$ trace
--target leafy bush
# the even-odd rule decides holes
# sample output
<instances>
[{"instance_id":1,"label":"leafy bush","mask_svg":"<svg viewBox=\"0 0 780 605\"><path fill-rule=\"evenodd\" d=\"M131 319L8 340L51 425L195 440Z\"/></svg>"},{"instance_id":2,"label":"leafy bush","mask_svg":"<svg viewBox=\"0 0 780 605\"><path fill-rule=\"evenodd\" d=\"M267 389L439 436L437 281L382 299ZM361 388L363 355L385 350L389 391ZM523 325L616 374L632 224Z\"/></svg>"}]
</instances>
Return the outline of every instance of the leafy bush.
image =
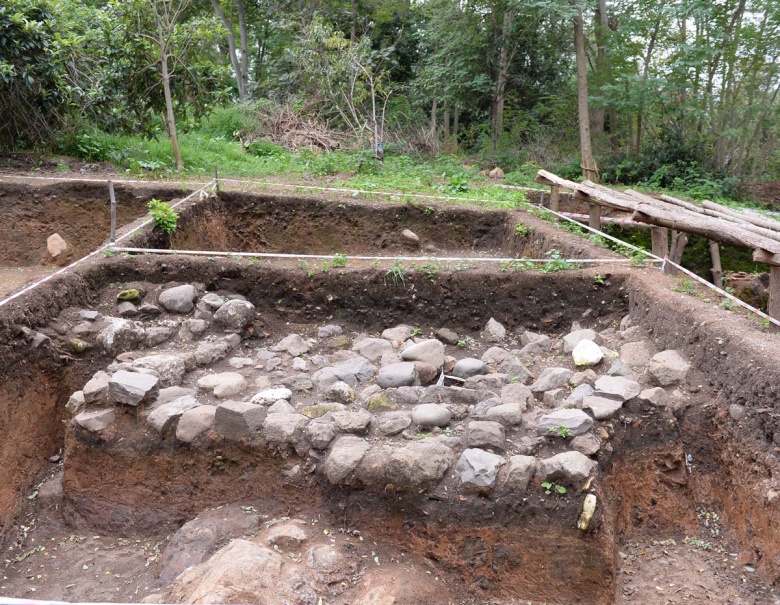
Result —
<instances>
[{"instance_id":1,"label":"leafy bush","mask_svg":"<svg viewBox=\"0 0 780 605\"><path fill-rule=\"evenodd\" d=\"M153 199L148 202L147 206L152 217L154 226L169 234L176 230L179 213L171 208L169 204L161 200Z\"/></svg>"},{"instance_id":2,"label":"leafy bush","mask_svg":"<svg viewBox=\"0 0 780 605\"><path fill-rule=\"evenodd\" d=\"M262 158L275 158L280 159L287 156L287 151L281 146L269 141L261 140L258 140L244 143L244 147L248 153L254 156Z\"/></svg>"}]
</instances>

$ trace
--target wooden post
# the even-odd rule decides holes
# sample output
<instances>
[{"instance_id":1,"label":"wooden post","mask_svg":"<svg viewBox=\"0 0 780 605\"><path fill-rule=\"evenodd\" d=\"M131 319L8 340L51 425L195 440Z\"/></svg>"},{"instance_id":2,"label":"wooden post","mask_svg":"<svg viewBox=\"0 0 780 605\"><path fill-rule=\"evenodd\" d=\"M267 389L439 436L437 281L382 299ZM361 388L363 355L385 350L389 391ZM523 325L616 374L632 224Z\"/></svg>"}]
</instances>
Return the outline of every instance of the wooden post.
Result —
<instances>
[{"instance_id":1,"label":"wooden post","mask_svg":"<svg viewBox=\"0 0 780 605\"><path fill-rule=\"evenodd\" d=\"M661 227L651 227L651 235L652 253L662 259L666 257L669 252L668 235L668 229Z\"/></svg>"},{"instance_id":2,"label":"wooden post","mask_svg":"<svg viewBox=\"0 0 780 605\"><path fill-rule=\"evenodd\" d=\"M108 181L109 192L110 198L110 215L111 220L110 229L110 243L114 243L116 235L116 200L115 195L114 186L112 181Z\"/></svg>"},{"instance_id":3,"label":"wooden post","mask_svg":"<svg viewBox=\"0 0 780 605\"><path fill-rule=\"evenodd\" d=\"M560 194L560 186L554 184L550 186L551 191L550 204L550 208L552 211L559 212Z\"/></svg>"},{"instance_id":4,"label":"wooden post","mask_svg":"<svg viewBox=\"0 0 780 605\"><path fill-rule=\"evenodd\" d=\"M600 206L597 204L590 204L589 209L589 225L592 229L601 230L601 217Z\"/></svg>"},{"instance_id":5,"label":"wooden post","mask_svg":"<svg viewBox=\"0 0 780 605\"><path fill-rule=\"evenodd\" d=\"M214 168L215 192L219 192L219 183L218 168L216 164Z\"/></svg>"},{"instance_id":6,"label":"wooden post","mask_svg":"<svg viewBox=\"0 0 780 605\"><path fill-rule=\"evenodd\" d=\"M718 242L710 240L709 242L709 246L712 263L712 268L713 284L719 288L723 288L723 281L722 279L723 275Z\"/></svg>"},{"instance_id":7,"label":"wooden post","mask_svg":"<svg viewBox=\"0 0 780 605\"><path fill-rule=\"evenodd\" d=\"M681 262L684 249L687 243L687 235L683 232L672 229L670 252L668 256L669 260L679 265ZM665 272L674 275L678 273L677 269L671 265L667 264Z\"/></svg>"},{"instance_id":8,"label":"wooden post","mask_svg":"<svg viewBox=\"0 0 780 605\"><path fill-rule=\"evenodd\" d=\"M780 320L780 266L772 265L770 268L770 274L769 297L767 310L767 314L774 319ZM769 329L773 332L780 332L780 327L770 323Z\"/></svg>"}]
</instances>

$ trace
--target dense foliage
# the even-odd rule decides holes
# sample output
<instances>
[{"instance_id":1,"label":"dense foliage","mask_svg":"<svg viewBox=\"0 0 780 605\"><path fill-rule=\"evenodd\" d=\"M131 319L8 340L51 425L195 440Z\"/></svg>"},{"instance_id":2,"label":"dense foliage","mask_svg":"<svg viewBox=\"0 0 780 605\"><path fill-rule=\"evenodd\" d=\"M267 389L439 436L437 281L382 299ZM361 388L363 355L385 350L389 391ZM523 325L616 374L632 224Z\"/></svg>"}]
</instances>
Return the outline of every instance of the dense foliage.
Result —
<instances>
[{"instance_id":1,"label":"dense foliage","mask_svg":"<svg viewBox=\"0 0 780 605\"><path fill-rule=\"evenodd\" d=\"M209 132L219 120L232 119L217 135L242 141L247 151L263 149L264 140L287 145L273 129L304 124L312 146L331 148L334 139L343 147L368 150L377 145L416 154L469 154L483 167L499 164L508 172L531 173L537 164L574 178L580 175L573 23L577 8L582 10L585 33L593 147L603 180L688 190L703 198L723 191L740 179L780 178L778 103L780 88L780 4L772 0L533 0L386 0L262 0L5 0L0 7L0 146L7 149L55 148L94 159L123 160L124 149L99 145L104 134L158 137L173 130ZM214 107L241 103L241 112L213 113Z\"/></svg>"}]
</instances>

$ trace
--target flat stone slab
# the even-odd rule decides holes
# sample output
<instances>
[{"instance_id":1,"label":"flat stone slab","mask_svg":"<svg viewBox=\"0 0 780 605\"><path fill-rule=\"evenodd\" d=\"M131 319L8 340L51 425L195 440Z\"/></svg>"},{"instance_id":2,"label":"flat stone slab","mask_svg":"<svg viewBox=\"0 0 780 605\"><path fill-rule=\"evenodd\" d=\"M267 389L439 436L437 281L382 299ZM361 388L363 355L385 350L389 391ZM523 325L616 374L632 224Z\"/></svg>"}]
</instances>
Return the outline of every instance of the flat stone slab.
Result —
<instances>
[{"instance_id":1,"label":"flat stone slab","mask_svg":"<svg viewBox=\"0 0 780 605\"><path fill-rule=\"evenodd\" d=\"M202 405L184 412L179 419L176 429L176 439L184 443L191 443L201 436L208 433L215 426L216 406Z\"/></svg>"},{"instance_id":2,"label":"flat stone slab","mask_svg":"<svg viewBox=\"0 0 780 605\"><path fill-rule=\"evenodd\" d=\"M669 386L677 384L685 379L691 367L689 363L675 350L667 350L656 354L652 358L648 366L648 372L652 378L654 383L661 386Z\"/></svg>"},{"instance_id":3,"label":"flat stone slab","mask_svg":"<svg viewBox=\"0 0 780 605\"><path fill-rule=\"evenodd\" d=\"M149 374L145 374L120 370L113 375L109 381L109 391L110 395L116 402L134 406L136 406L145 401L150 400L156 397L159 391L159 378Z\"/></svg>"},{"instance_id":4,"label":"flat stone slab","mask_svg":"<svg viewBox=\"0 0 780 605\"><path fill-rule=\"evenodd\" d=\"M638 396L642 389L639 383L620 376L601 376L595 383L595 391L593 395L616 399L619 399L624 402Z\"/></svg>"},{"instance_id":5,"label":"flat stone slab","mask_svg":"<svg viewBox=\"0 0 780 605\"><path fill-rule=\"evenodd\" d=\"M553 412L540 418L537 425L537 435L544 436L554 434L554 430L561 426L564 427L574 436L586 433L594 424L593 419L587 414L581 410L577 409L561 409Z\"/></svg>"},{"instance_id":6,"label":"flat stone slab","mask_svg":"<svg viewBox=\"0 0 780 605\"><path fill-rule=\"evenodd\" d=\"M478 448L469 448L464 450L455 466L454 471L465 486L480 489L492 489L496 481L500 468L507 461L503 457Z\"/></svg>"},{"instance_id":7,"label":"flat stone slab","mask_svg":"<svg viewBox=\"0 0 780 605\"><path fill-rule=\"evenodd\" d=\"M215 415L215 431L228 440L237 441L244 439L251 440L256 436L262 427L267 414L266 407L259 405L245 402L233 401L226 401L218 406Z\"/></svg>"},{"instance_id":8,"label":"flat stone slab","mask_svg":"<svg viewBox=\"0 0 780 605\"><path fill-rule=\"evenodd\" d=\"M613 399L596 396L588 396L583 399L583 408L591 410L596 420L606 420L611 418L623 407L623 402L619 399Z\"/></svg>"},{"instance_id":9,"label":"flat stone slab","mask_svg":"<svg viewBox=\"0 0 780 605\"><path fill-rule=\"evenodd\" d=\"M95 410L82 412L74 417L74 422L83 428L91 432L100 432L109 426L115 421L116 417L114 409L110 408L109 409Z\"/></svg>"},{"instance_id":10,"label":"flat stone slab","mask_svg":"<svg viewBox=\"0 0 780 605\"><path fill-rule=\"evenodd\" d=\"M539 461L538 468L538 474L543 481L552 481L581 482L587 479L596 469L599 464L578 451L568 451Z\"/></svg>"},{"instance_id":11,"label":"flat stone slab","mask_svg":"<svg viewBox=\"0 0 780 605\"><path fill-rule=\"evenodd\" d=\"M446 427L450 422L452 415L449 409L439 404L428 403L422 404L415 407L412 412L412 421L417 425L424 428L439 427Z\"/></svg>"},{"instance_id":12,"label":"flat stone slab","mask_svg":"<svg viewBox=\"0 0 780 605\"><path fill-rule=\"evenodd\" d=\"M388 365L381 368L377 376L376 381L379 386L384 389L391 388L396 388L404 386L413 386L418 380L418 372L413 362L401 362Z\"/></svg>"},{"instance_id":13,"label":"flat stone slab","mask_svg":"<svg viewBox=\"0 0 780 605\"><path fill-rule=\"evenodd\" d=\"M191 396L184 396L175 400L157 407L151 412L147 418L147 423L155 429L159 434L164 434L173 426L174 422L182 416L188 410L199 407L201 405L195 397Z\"/></svg>"}]
</instances>

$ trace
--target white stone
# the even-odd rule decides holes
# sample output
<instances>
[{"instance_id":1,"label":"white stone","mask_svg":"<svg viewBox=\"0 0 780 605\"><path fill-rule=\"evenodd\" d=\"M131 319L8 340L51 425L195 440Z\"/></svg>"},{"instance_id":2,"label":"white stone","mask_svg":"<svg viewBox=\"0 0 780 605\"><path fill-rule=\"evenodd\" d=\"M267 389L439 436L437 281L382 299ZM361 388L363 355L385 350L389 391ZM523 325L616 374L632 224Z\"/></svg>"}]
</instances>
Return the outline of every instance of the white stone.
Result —
<instances>
[{"instance_id":1,"label":"white stone","mask_svg":"<svg viewBox=\"0 0 780 605\"><path fill-rule=\"evenodd\" d=\"M599 346L594 341L583 339L577 343L572 352L572 356L576 367L591 367L596 365L602 361L604 354Z\"/></svg>"},{"instance_id":2,"label":"white stone","mask_svg":"<svg viewBox=\"0 0 780 605\"><path fill-rule=\"evenodd\" d=\"M254 404L270 405L281 399L290 400L293 391L284 387L273 387L275 388L265 389L260 391L251 398L250 402Z\"/></svg>"}]
</instances>

